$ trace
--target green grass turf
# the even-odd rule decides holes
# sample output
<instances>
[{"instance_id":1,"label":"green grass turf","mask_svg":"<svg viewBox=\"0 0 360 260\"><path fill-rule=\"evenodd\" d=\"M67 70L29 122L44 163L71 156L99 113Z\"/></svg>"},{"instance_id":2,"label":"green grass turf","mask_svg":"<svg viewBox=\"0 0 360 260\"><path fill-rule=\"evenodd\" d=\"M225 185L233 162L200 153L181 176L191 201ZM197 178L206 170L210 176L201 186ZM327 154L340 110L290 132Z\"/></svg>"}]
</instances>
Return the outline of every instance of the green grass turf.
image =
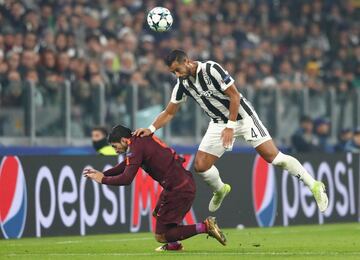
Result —
<instances>
[{"instance_id":1,"label":"green grass turf","mask_svg":"<svg viewBox=\"0 0 360 260\"><path fill-rule=\"evenodd\" d=\"M155 241L151 233L141 233L106 235L96 235L81 237L76 236L68 237L37 238L25 238L18 240L0 240L0 259L122 259L173 259L271 259L278 258L287 259L291 258L304 259L360 259L360 223L351 223L347 224L334 224L265 228L246 228L241 230L231 229L224 229L228 239L228 246L223 246L212 238L206 239L206 235L202 234L183 241L185 250L181 252L153 252L160 244Z\"/></svg>"}]
</instances>

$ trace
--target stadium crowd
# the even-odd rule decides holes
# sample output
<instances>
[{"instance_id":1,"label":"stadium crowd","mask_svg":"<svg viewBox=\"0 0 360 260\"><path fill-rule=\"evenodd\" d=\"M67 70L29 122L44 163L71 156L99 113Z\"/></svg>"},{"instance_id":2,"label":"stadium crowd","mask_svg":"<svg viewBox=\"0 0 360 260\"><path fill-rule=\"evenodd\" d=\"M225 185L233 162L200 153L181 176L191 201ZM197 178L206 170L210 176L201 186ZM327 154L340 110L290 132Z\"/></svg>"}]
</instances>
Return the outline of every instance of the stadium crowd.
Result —
<instances>
[{"instance_id":1,"label":"stadium crowd","mask_svg":"<svg viewBox=\"0 0 360 260\"><path fill-rule=\"evenodd\" d=\"M307 88L314 92L321 92L329 88L335 88L339 97L351 95L352 90L360 87L360 11L358 1L344 0L280 0L223 1L219 0L198 1L184 0L163 1L121 0L43 0L2 0L0 6L0 107L22 106L27 81L36 85L36 103L39 107L53 104L61 99L60 85L67 81L71 83L73 116L83 118L92 113L94 108L94 100L91 93L100 85L106 86L107 121L114 122L127 112L128 95L135 84L139 87L139 109L153 105L163 103L164 83L174 84L174 78L167 70L162 59L170 49L180 48L186 51L192 58L202 60L212 59L223 65L235 79L238 89L247 87L257 89L267 88L298 89ZM167 7L174 17L173 29L166 33L152 33L146 24L146 12L157 5ZM81 130L90 133L91 124Z\"/></svg>"}]
</instances>

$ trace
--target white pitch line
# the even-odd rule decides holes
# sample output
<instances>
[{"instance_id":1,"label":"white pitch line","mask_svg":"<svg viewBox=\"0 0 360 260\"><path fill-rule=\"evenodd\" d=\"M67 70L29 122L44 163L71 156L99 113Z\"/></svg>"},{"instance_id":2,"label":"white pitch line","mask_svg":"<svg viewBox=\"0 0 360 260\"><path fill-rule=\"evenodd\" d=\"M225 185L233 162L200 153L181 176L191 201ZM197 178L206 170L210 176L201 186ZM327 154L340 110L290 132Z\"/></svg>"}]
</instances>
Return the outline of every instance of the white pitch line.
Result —
<instances>
[{"instance_id":1,"label":"white pitch line","mask_svg":"<svg viewBox=\"0 0 360 260\"><path fill-rule=\"evenodd\" d=\"M141 238L136 238L120 239L104 239L100 241L104 242L102 241L107 242L121 242L132 241L147 240L155 240L155 238L153 237L145 237Z\"/></svg>"},{"instance_id":2,"label":"white pitch line","mask_svg":"<svg viewBox=\"0 0 360 260\"><path fill-rule=\"evenodd\" d=\"M119 239L104 239L100 241L102 242L128 242L132 241L147 240L155 240L154 238L150 237L146 237L142 238L137 238ZM63 241L55 242L55 244L63 244L80 243L87 243L90 241L80 240L69 240L67 241Z\"/></svg>"},{"instance_id":3,"label":"white pitch line","mask_svg":"<svg viewBox=\"0 0 360 260\"><path fill-rule=\"evenodd\" d=\"M55 244L72 244L81 243L81 241L75 240L70 240L66 241L63 241L55 242Z\"/></svg>"},{"instance_id":4,"label":"white pitch line","mask_svg":"<svg viewBox=\"0 0 360 260\"><path fill-rule=\"evenodd\" d=\"M288 256L341 256L360 255L359 251L355 252L292 252L294 253L288 252L192 252L194 253L188 252L181 252L177 253L175 252L171 252L171 255L180 255L185 256L198 255L202 255L206 256L211 255L220 255L218 256L225 255L257 255ZM19 254L15 253L13 254L5 254L4 256L12 257L25 256L150 256L161 255L161 253L102 253L68 253L70 254L62 253L51 253L47 254L35 253L31 253Z\"/></svg>"},{"instance_id":5,"label":"white pitch line","mask_svg":"<svg viewBox=\"0 0 360 260\"><path fill-rule=\"evenodd\" d=\"M7 246L23 246L31 244L42 244L40 245L47 244L67 244L88 243L93 241L97 241L95 240L90 240L86 239L82 240L75 240L55 241L42 241L42 239L40 237L39 239L32 241L27 242L29 243L23 243L15 242L14 240L14 243L4 244ZM151 237L144 237L140 238L136 238L120 239L102 239L101 242L128 242L144 240L155 240L155 238Z\"/></svg>"}]
</instances>

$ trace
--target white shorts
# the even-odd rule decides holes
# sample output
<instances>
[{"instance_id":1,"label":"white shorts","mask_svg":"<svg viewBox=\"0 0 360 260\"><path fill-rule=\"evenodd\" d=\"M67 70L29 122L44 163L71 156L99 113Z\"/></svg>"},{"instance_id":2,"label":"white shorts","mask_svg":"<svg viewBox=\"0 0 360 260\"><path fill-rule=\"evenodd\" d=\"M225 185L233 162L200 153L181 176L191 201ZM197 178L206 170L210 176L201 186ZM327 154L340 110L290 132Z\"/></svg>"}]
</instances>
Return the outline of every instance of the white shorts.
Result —
<instances>
[{"instance_id":1,"label":"white shorts","mask_svg":"<svg viewBox=\"0 0 360 260\"><path fill-rule=\"evenodd\" d=\"M242 137L247 143L255 148L261 144L267 141L272 139L266 128L262 123L255 112L253 112L253 115L246 117L241 120L237 121L237 126L234 130L234 137L233 144L237 137ZM207 131L201 142L198 150L220 157L223 155L226 149L223 145L221 138L222 131L226 128L226 124L222 123L215 123L211 121L209 124Z\"/></svg>"}]
</instances>

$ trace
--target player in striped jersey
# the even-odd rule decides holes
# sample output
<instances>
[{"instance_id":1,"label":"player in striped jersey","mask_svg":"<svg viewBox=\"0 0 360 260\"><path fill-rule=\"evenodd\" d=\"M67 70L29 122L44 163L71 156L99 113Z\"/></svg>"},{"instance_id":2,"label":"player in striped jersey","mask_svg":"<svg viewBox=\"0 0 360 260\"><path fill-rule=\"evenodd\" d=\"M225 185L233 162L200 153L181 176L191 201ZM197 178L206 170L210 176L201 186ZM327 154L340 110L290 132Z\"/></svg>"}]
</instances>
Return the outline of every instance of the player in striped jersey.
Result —
<instances>
[{"instance_id":1,"label":"player in striped jersey","mask_svg":"<svg viewBox=\"0 0 360 260\"><path fill-rule=\"evenodd\" d=\"M323 183L314 179L305 169L296 158L284 154L278 150L267 130L248 101L237 91L233 78L218 64L212 61L202 62L190 60L182 50L173 50L166 59L166 63L171 71L178 79L172 93L171 99L164 111L158 115L153 124L146 128L137 129L133 134L139 136L148 136L169 122L175 115L181 103L185 102L188 97L193 98L201 107L211 119L208 129L202 140L195 158L195 170L212 189L214 194L209 204L209 210L213 212L219 208L224 198L231 190L230 185L222 183L218 170L214 165L218 158L222 156L226 150L231 150L236 137L242 137L268 162L281 167L305 183L311 190L321 212L325 211L328 205L328 200Z\"/></svg>"}]
</instances>

